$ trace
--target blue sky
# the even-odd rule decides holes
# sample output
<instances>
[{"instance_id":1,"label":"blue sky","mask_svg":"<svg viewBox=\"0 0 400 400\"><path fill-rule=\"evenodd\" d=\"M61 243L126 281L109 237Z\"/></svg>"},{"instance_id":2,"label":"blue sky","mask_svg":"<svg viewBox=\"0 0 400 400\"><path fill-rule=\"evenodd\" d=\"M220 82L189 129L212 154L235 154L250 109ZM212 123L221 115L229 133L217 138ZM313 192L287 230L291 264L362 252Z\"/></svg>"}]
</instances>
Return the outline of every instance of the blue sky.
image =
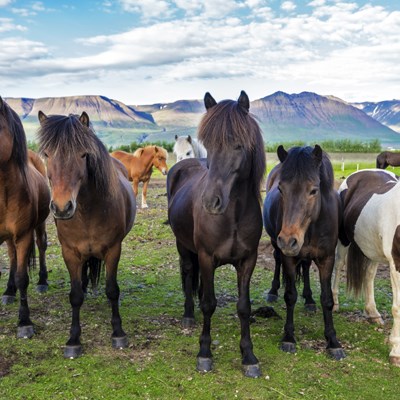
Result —
<instances>
[{"instance_id":1,"label":"blue sky","mask_svg":"<svg viewBox=\"0 0 400 400\"><path fill-rule=\"evenodd\" d=\"M93 94L106 96L132 105L202 98L207 90L217 99L236 98L243 88L252 101L280 90L290 93L309 91L324 95L333 95L348 101L379 101L400 98L400 2L385 0L311 0L307 1L255 0L122 0L62 1L0 0L0 94L4 97L43 97Z\"/></svg>"}]
</instances>

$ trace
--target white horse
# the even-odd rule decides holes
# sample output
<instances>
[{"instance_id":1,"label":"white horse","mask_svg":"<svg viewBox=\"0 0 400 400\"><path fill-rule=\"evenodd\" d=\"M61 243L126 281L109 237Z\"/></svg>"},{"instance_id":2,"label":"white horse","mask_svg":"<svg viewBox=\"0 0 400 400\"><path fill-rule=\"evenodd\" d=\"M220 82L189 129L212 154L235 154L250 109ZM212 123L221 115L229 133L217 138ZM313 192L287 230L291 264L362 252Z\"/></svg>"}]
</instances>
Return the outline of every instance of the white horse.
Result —
<instances>
[{"instance_id":1,"label":"white horse","mask_svg":"<svg viewBox=\"0 0 400 400\"><path fill-rule=\"evenodd\" d=\"M186 136L179 136L175 135L175 142L173 152L176 156L177 162L178 162L184 159L191 158L207 158L207 151L201 143L197 139L193 139L190 135Z\"/></svg>"},{"instance_id":2,"label":"white horse","mask_svg":"<svg viewBox=\"0 0 400 400\"><path fill-rule=\"evenodd\" d=\"M393 296L392 312L393 316L393 325L389 339L391 348L390 355L390 363L400 367L400 209L398 205L400 196L400 180L392 172L376 169L358 171L350 175L340 186L339 191L343 206L343 216L342 227L338 242L334 269L335 275L333 285L334 311L339 309L338 293L340 277L340 273L347 260L347 287L357 295L364 291L366 317L371 322L383 324L382 318L376 307L374 295L374 279L376 274L378 263L389 264L390 273Z\"/></svg>"}]
</instances>

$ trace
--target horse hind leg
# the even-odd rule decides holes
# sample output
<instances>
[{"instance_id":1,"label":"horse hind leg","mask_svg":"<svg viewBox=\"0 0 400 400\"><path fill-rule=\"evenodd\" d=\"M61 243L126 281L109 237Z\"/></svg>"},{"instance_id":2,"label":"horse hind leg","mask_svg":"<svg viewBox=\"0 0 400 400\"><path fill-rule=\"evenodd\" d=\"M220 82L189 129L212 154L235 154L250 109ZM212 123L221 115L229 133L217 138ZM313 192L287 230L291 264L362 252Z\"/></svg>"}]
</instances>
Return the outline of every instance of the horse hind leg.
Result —
<instances>
[{"instance_id":1,"label":"horse hind leg","mask_svg":"<svg viewBox=\"0 0 400 400\"><path fill-rule=\"evenodd\" d=\"M182 319L182 327L186 329L195 326L194 307L194 296L199 289L199 264L197 255L188 250L177 241L177 247L180 257L180 268L183 292L185 297L184 308L184 313Z\"/></svg>"},{"instance_id":2,"label":"horse hind leg","mask_svg":"<svg viewBox=\"0 0 400 400\"><path fill-rule=\"evenodd\" d=\"M303 280L303 285L304 283L302 297L304 298L305 302L304 306L307 312L316 312L316 303L312 296L312 292L310 282L310 272L311 260L309 261L302 261L301 264Z\"/></svg>"},{"instance_id":3,"label":"horse hind leg","mask_svg":"<svg viewBox=\"0 0 400 400\"><path fill-rule=\"evenodd\" d=\"M368 322L383 325L384 323L380 313L378 312L375 301L374 290L374 280L376 275L378 264L376 263L372 263L367 267L364 279L364 286L365 308L365 312Z\"/></svg>"},{"instance_id":4,"label":"horse hind leg","mask_svg":"<svg viewBox=\"0 0 400 400\"><path fill-rule=\"evenodd\" d=\"M37 291L42 294L48 290L48 283L47 281L48 275L46 263L46 256L45 256L47 248L47 234L45 228L45 223L41 223L36 229L36 243L39 250L39 263L40 267L39 272L39 279L37 285Z\"/></svg>"},{"instance_id":5,"label":"horse hind leg","mask_svg":"<svg viewBox=\"0 0 400 400\"><path fill-rule=\"evenodd\" d=\"M281 259L281 255L280 250L275 248L273 253L275 261L274 276L271 284L271 288L268 293L266 299L266 301L270 303L275 302L278 300L278 291L280 287L280 283Z\"/></svg>"},{"instance_id":6,"label":"horse hind leg","mask_svg":"<svg viewBox=\"0 0 400 400\"><path fill-rule=\"evenodd\" d=\"M346 261L347 254L349 247L344 246L339 240L336 249L335 257L335 261L333 269L332 292L334 304L333 307L333 312L339 311L339 289L341 277L341 273L345 265Z\"/></svg>"},{"instance_id":7,"label":"horse hind leg","mask_svg":"<svg viewBox=\"0 0 400 400\"><path fill-rule=\"evenodd\" d=\"M7 240L7 247L10 264L9 277L7 284L7 287L4 293L2 298L2 302L5 306L7 304L11 304L16 301L16 296L17 288L15 282L15 275L17 267L17 260L16 249L12 241L13 240Z\"/></svg>"}]
</instances>

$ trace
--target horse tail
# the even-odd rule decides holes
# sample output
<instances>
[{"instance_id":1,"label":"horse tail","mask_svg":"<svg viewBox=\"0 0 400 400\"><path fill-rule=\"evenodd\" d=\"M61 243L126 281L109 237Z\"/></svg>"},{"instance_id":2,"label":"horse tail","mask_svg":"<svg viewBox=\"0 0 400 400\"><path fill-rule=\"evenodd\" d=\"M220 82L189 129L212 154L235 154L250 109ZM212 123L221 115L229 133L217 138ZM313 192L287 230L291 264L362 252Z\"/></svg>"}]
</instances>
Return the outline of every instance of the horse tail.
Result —
<instances>
[{"instance_id":1,"label":"horse tail","mask_svg":"<svg viewBox=\"0 0 400 400\"><path fill-rule=\"evenodd\" d=\"M190 256L190 262L191 266L190 270L185 268L185 264L181 260L180 264L181 276L182 289L185 293L185 289L187 282L186 278L191 272L191 282L188 282L191 284L192 294L193 298L199 291L199 282L200 272L197 254L191 253Z\"/></svg>"},{"instance_id":2,"label":"horse tail","mask_svg":"<svg viewBox=\"0 0 400 400\"><path fill-rule=\"evenodd\" d=\"M100 279L102 263L102 260L99 259L94 257L90 257L85 263L83 267L82 276L83 276L83 280L88 279L86 280L90 280L93 289L96 289L98 285Z\"/></svg>"},{"instance_id":3,"label":"horse tail","mask_svg":"<svg viewBox=\"0 0 400 400\"><path fill-rule=\"evenodd\" d=\"M356 298L360 296L363 290L366 271L370 262L368 258L364 254L356 243L350 243L349 250L347 256L347 291L353 293Z\"/></svg>"},{"instance_id":4,"label":"horse tail","mask_svg":"<svg viewBox=\"0 0 400 400\"><path fill-rule=\"evenodd\" d=\"M36 267L36 250L34 237L33 235L32 239L28 253L28 270L35 269Z\"/></svg>"}]
</instances>

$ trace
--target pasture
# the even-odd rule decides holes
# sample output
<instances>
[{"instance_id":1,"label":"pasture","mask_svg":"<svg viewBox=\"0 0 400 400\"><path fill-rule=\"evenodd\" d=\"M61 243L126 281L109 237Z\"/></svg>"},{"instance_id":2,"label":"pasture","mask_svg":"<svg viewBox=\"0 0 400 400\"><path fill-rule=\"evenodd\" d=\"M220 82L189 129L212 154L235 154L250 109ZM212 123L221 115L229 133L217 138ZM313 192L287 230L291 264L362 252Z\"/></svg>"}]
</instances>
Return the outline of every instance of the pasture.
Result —
<instances>
[{"instance_id":1,"label":"pasture","mask_svg":"<svg viewBox=\"0 0 400 400\"><path fill-rule=\"evenodd\" d=\"M297 354L286 354L279 350L285 315L282 289L274 310L282 317L263 318L255 316L251 328L254 351L260 362L262 376L257 379L245 378L242 373L239 346L239 321L236 311L236 272L228 265L217 269L215 285L218 305L212 320L212 346L214 357L214 370L204 375L196 371L196 357L201 326L201 311L195 307L196 328L183 330L180 325L183 308L178 256L172 231L165 223L167 216L167 203L164 177L157 170L150 181L148 193L148 209L138 209L135 225L124 241L118 276L121 291L120 308L124 329L129 338L129 348L118 350L111 348L111 311L105 294L103 274L97 293L90 290L81 310L83 357L72 360L62 358L70 326L69 276L63 261L52 218L47 221L48 239L47 261L49 272L49 291L42 294L36 293L37 269L30 272L29 301L36 334L31 340L17 339L18 303L0 307L0 399L269 399L356 399L397 398L400 388L400 369L389 365L389 348L385 342L391 329L391 291L387 268L380 267L376 281L376 302L385 322L384 327L368 324L362 316L363 302L346 296L344 277L340 287L340 311L333 316L337 335L348 357L338 363L326 355L321 308L319 302L319 284L315 268L311 272L312 289L318 306L315 314L305 313L300 295L295 312L296 337L298 344ZM266 305L265 299L272 279L273 255L265 230L260 243L258 259L251 283L250 294L253 310ZM340 170L345 156L331 155L337 180L358 168L374 167L374 155L358 155L345 160L345 171ZM8 276L8 261L5 245L0 247L0 291L4 291ZM273 167L275 155L267 154L268 171Z\"/></svg>"}]
</instances>

